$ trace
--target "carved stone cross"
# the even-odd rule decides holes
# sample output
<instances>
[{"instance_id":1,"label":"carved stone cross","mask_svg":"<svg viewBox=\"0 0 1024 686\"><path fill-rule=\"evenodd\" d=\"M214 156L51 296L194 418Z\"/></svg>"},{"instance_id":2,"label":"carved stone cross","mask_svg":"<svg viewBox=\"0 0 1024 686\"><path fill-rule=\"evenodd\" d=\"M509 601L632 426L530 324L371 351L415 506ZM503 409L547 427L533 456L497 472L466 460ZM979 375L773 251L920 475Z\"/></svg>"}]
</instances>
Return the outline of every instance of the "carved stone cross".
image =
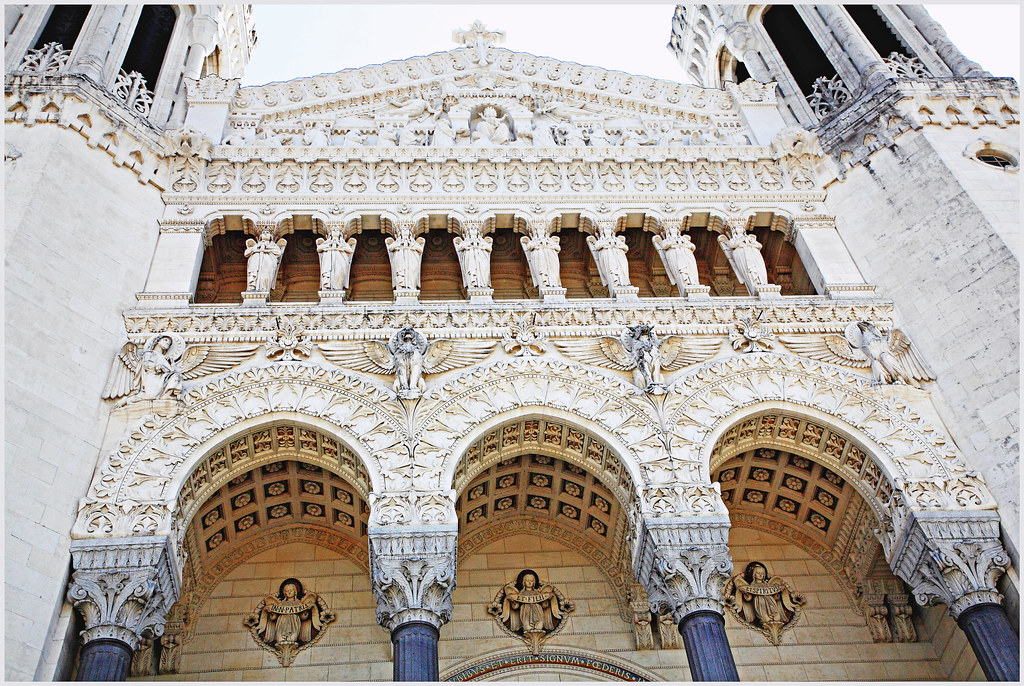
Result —
<instances>
[{"instance_id":1,"label":"carved stone cross","mask_svg":"<svg viewBox=\"0 0 1024 686\"><path fill-rule=\"evenodd\" d=\"M493 45L501 44L505 37L505 32L497 30L489 31L481 21L475 20L467 30L454 30L452 40L469 48L477 48L477 63L481 66L487 66L487 48Z\"/></svg>"}]
</instances>

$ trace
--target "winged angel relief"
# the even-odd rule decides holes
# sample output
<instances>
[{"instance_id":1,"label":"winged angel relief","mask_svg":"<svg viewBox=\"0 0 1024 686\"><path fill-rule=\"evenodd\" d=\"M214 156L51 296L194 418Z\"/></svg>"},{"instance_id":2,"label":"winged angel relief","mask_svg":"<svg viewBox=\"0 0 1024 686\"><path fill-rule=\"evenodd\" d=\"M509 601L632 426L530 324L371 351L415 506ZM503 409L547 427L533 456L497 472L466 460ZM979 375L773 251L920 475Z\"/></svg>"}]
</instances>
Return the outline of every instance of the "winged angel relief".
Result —
<instances>
[{"instance_id":1,"label":"winged angel relief","mask_svg":"<svg viewBox=\"0 0 1024 686\"><path fill-rule=\"evenodd\" d=\"M919 387L919 381L933 380L934 376L916 348L902 331L895 329L886 337L873 325L864 321L848 324L844 336L826 334L823 338L809 341L781 336L781 341L799 355L834 364L863 368L871 368L874 385L901 383Z\"/></svg>"},{"instance_id":2,"label":"winged angel relief","mask_svg":"<svg viewBox=\"0 0 1024 686\"><path fill-rule=\"evenodd\" d=\"M340 366L360 371L383 374L395 374L394 389L400 399L418 399L425 389L424 374L435 374L470 365L483 360L492 350L494 343L489 341L456 340L442 339L429 343L424 335L409 327L405 327L396 332L387 342L377 340L353 342L320 344L320 348L326 358Z\"/></svg>"},{"instance_id":3,"label":"winged angel relief","mask_svg":"<svg viewBox=\"0 0 1024 686\"><path fill-rule=\"evenodd\" d=\"M234 345L213 347L208 345L187 346L180 335L163 333L152 336L142 348L131 342L126 343L117 354L102 394L102 398L116 400L124 397L126 403L141 400L179 400L183 381L229 369L251 356L257 351L259 345Z\"/></svg>"},{"instance_id":4,"label":"winged angel relief","mask_svg":"<svg viewBox=\"0 0 1024 686\"><path fill-rule=\"evenodd\" d=\"M648 324L629 327L618 337L604 336L595 340L555 342L559 349L568 356L580 362L625 371L632 370L634 384L649 394L661 395L667 392L663 371L671 371L710 359L719 349L722 341L718 339L685 338L671 335L662 341Z\"/></svg>"}]
</instances>

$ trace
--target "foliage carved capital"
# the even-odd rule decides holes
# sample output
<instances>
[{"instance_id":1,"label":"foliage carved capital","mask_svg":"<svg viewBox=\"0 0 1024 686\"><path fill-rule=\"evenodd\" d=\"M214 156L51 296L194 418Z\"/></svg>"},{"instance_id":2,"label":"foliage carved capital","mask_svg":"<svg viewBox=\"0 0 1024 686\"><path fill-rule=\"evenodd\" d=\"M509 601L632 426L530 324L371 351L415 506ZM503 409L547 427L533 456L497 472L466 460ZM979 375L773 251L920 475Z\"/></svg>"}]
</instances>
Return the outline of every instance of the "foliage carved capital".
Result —
<instances>
[{"instance_id":1,"label":"foliage carved capital","mask_svg":"<svg viewBox=\"0 0 1024 686\"><path fill-rule=\"evenodd\" d=\"M451 595L456 583L456 552L457 530L455 526L433 527L384 526L369 528L371 586L377 601L377 621L390 632L405 623L416 621L425 622L439 628L451 619L452 607Z\"/></svg>"}]
</instances>

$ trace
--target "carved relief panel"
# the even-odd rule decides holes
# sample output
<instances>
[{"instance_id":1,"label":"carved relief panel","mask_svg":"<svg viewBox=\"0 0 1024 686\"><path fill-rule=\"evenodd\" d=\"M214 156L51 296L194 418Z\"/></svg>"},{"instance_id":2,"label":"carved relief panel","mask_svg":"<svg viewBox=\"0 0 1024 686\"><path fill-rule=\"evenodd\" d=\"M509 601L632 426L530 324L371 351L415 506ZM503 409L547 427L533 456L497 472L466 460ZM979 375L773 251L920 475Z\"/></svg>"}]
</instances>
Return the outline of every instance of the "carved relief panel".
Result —
<instances>
[{"instance_id":1,"label":"carved relief panel","mask_svg":"<svg viewBox=\"0 0 1024 686\"><path fill-rule=\"evenodd\" d=\"M305 591L301 582L293 577L282 581L277 595L270 595L260 601L255 610L244 617L244 623L249 629L257 645L275 654L283 667L289 666L299 652L320 640L325 632L328 624L334 621L335 616L321 596L311 591Z\"/></svg>"},{"instance_id":2,"label":"carved relief panel","mask_svg":"<svg viewBox=\"0 0 1024 686\"><path fill-rule=\"evenodd\" d=\"M522 639L531 649L534 655L539 654L541 643L561 629L565 617L575 609L573 603L565 598L559 589L548 583L542 582L532 569L524 569L517 577L516 581L507 583L496 595L487 611L495 618L502 630L512 636Z\"/></svg>"},{"instance_id":3,"label":"carved relief panel","mask_svg":"<svg viewBox=\"0 0 1024 686\"><path fill-rule=\"evenodd\" d=\"M802 595L794 591L788 582L779 577L770 577L767 567L763 563L755 561L748 564L744 572L733 576L722 588L727 610L743 625L764 635L771 644L778 646L781 642L783 632L790 628L799 618L806 601Z\"/></svg>"}]
</instances>

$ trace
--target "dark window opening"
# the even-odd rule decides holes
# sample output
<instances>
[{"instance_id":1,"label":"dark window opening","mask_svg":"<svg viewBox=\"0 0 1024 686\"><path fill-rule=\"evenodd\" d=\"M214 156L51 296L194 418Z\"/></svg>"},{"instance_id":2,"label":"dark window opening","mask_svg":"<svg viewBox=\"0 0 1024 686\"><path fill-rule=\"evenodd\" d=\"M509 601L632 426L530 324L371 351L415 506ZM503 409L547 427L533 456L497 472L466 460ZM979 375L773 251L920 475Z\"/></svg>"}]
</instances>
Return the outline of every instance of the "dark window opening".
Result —
<instances>
[{"instance_id":1,"label":"dark window opening","mask_svg":"<svg viewBox=\"0 0 1024 686\"><path fill-rule=\"evenodd\" d=\"M736 72L735 71L736 77L735 79L737 83L741 83L746 80L750 78L750 75L742 61L737 61Z\"/></svg>"},{"instance_id":2,"label":"dark window opening","mask_svg":"<svg viewBox=\"0 0 1024 686\"><path fill-rule=\"evenodd\" d=\"M894 52L901 54L907 57L914 57L913 53L906 47L888 25L875 7L871 5L843 5L846 10L865 36L881 57L885 58Z\"/></svg>"},{"instance_id":3,"label":"dark window opening","mask_svg":"<svg viewBox=\"0 0 1024 686\"><path fill-rule=\"evenodd\" d=\"M814 81L819 77L833 78L837 72L796 10L792 6L778 5L770 8L763 17L763 25L781 57L803 93L808 96L812 93Z\"/></svg>"},{"instance_id":4,"label":"dark window opening","mask_svg":"<svg viewBox=\"0 0 1024 686\"><path fill-rule=\"evenodd\" d=\"M495 228L491 235L492 241L491 264L491 285L494 290L493 299L498 300L523 300L537 297L539 291L533 284L525 251L521 243L521 235L514 232L512 227Z\"/></svg>"},{"instance_id":5,"label":"dark window opening","mask_svg":"<svg viewBox=\"0 0 1024 686\"><path fill-rule=\"evenodd\" d=\"M385 243L385 235L378 229L364 229L355 236L357 242L353 255L350 276L350 288L345 300L376 301L392 301L394 296L390 262Z\"/></svg>"},{"instance_id":6,"label":"dark window opening","mask_svg":"<svg viewBox=\"0 0 1024 686\"><path fill-rule=\"evenodd\" d=\"M157 81L177 17L175 10L171 6L161 5L145 5L142 9L131 41L122 64L122 69L127 73L137 71L145 78L147 86L151 91L155 91Z\"/></svg>"},{"instance_id":7,"label":"dark window opening","mask_svg":"<svg viewBox=\"0 0 1024 686\"><path fill-rule=\"evenodd\" d=\"M424 236L425 240L421 270L421 300L457 300L466 298L460 263L453 242L454 236L445 229L430 229Z\"/></svg>"},{"instance_id":8,"label":"dark window opening","mask_svg":"<svg viewBox=\"0 0 1024 686\"><path fill-rule=\"evenodd\" d=\"M976 159L988 165L1003 169L1008 169L1016 167L1016 162L1008 156L991 150L984 150L976 154Z\"/></svg>"},{"instance_id":9,"label":"dark window opening","mask_svg":"<svg viewBox=\"0 0 1024 686\"><path fill-rule=\"evenodd\" d=\"M37 50L50 43L58 43L68 50L72 49L83 26L91 7L87 5L55 5L52 10L45 26L34 47Z\"/></svg>"},{"instance_id":10,"label":"dark window opening","mask_svg":"<svg viewBox=\"0 0 1024 686\"><path fill-rule=\"evenodd\" d=\"M317 236L312 229L297 229L283 236L287 242L280 264L275 285L270 294L270 302L317 302L320 281L319 260L315 242Z\"/></svg>"}]
</instances>

